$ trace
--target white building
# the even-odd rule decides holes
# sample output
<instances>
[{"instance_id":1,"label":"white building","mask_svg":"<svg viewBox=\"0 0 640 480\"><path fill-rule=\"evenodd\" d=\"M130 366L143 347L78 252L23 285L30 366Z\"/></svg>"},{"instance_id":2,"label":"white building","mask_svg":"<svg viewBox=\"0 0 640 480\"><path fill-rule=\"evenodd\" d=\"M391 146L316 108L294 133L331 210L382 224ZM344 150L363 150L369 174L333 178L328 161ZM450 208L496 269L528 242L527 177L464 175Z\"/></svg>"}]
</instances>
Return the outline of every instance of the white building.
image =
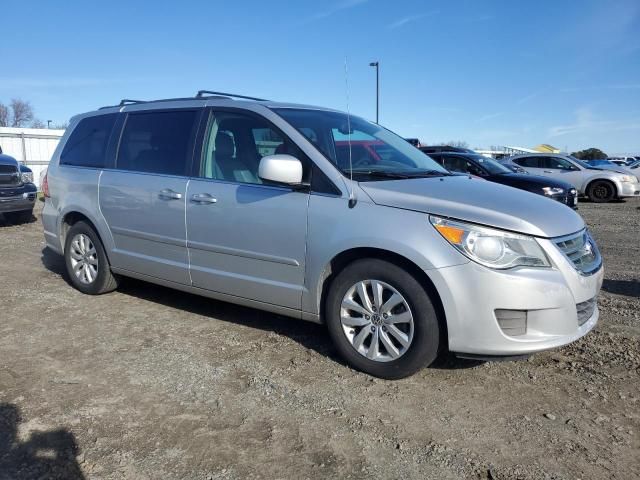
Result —
<instances>
[{"instance_id":1,"label":"white building","mask_svg":"<svg viewBox=\"0 0 640 480\"><path fill-rule=\"evenodd\" d=\"M41 129L0 127L0 145L2 152L15 158L29 167L33 170L35 183L39 186L40 173L47 167L55 149L64 133L64 130L52 129Z\"/></svg>"}]
</instances>

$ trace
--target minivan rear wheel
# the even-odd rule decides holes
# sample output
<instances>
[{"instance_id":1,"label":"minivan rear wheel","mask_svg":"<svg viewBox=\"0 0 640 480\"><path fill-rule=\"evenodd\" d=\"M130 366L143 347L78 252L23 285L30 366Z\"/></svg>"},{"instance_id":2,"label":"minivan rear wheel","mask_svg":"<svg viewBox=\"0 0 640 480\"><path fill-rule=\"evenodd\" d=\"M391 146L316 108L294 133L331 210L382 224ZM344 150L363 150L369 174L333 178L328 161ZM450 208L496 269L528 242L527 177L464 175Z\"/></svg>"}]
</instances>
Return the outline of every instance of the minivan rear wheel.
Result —
<instances>
[{"instance_id":1,"label":"minivan rear wheel","mask_svg":"<svg viewBox=\"0 0 640 480\"><path fill-rule=\"evenodd\" d=\"M598 180L591 183L588 189L587 194L591 200L596 203L605 203L610 201L614 199L615 195L615 189L614 185L607 181L603 180Z\"/></svg>"},{"instance_id":2,"label":"minivan rear wheel","mask_svg":"<svg viewBox=\"0 0 640 480\"><path fill-rule=\"evenodd\" d=\"M362 259L351 263L340 272L332 283L328 294L325 312L328 330L340 355L353 367L368 374L387 379L396 379L406 377L431 364L437 358L440 341L440 330L436 311L428 293L410 273L393 263L377 259Z\"/></svg>"},{"instance_id":3,"label":"minivan rear wheel","mask_svg":"<svg viewBox=\"0 0 640 480\"><path fill-rule=\"evenodd\" d=\"M85 294L96 295L110 292L116 289L118 284L117 278L112 272L101 241L94 229L85 222L80 221L71 226L66 236L64 256L66 267L69 278L74 287Z\"/></svg>"}]
</instances>

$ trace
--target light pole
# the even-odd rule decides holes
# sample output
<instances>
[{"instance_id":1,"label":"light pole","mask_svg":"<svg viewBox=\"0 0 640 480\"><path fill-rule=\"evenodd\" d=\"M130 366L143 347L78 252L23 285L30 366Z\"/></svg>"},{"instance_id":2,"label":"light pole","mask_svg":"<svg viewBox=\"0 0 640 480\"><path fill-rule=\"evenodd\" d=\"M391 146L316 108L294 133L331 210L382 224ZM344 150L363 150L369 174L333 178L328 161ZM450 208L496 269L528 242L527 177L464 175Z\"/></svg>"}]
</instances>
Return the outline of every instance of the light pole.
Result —
<instances>
[{"instance_id":1,"label":"light pole","mask_svg":"<svg viewBox=\"0 0 640 480\"><path fill-rule=\"evenodd\" d=\"M374 67L375 67L376 71L376 124L379 123L379 61L375 61L370 63L369 66Z\"/></svg>"}]
</instances>

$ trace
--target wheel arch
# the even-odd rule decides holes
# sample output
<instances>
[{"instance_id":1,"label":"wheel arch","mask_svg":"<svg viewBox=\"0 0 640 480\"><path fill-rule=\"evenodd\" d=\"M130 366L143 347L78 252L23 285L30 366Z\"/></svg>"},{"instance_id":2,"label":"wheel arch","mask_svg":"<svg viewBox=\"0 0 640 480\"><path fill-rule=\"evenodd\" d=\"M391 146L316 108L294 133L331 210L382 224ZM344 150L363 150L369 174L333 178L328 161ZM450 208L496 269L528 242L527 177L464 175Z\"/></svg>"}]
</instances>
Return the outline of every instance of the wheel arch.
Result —
<instances>
[{"instance_id":1,"label":"wheel arch","mask_svg":"<svg viewBox=\"0 0 640 480\"><path fill-rule=\"evenodd\" d=\"M66 241L66 237L68 232L71 227L80 221L87 223L95 232L102 244L108 259L109 259L109 253L96 222L91 219L88 214L80 209L70 209L61 216L60 232L61 244L64 252Z\"/></svg>"},{"instance_id":2,"label":"wheel arch","mask_svg":"<svg viewBox=\"0 0 640 480\"><path fill-rule=\"evenodd\" d=\"M441 345L448 346L448 339L446 315L441 297L433 282L427 273L411 260L395 252L375 247L356 247L341 252L332 258L325 268L319 283L319 301L318 310L321 322L324 323L324 317L326 301L331 285L337 274L354 261L367 258L384 260L395 264L403 268L415 277L429 295L434 305L440 326Z\"/></svg>"}]
</instances>

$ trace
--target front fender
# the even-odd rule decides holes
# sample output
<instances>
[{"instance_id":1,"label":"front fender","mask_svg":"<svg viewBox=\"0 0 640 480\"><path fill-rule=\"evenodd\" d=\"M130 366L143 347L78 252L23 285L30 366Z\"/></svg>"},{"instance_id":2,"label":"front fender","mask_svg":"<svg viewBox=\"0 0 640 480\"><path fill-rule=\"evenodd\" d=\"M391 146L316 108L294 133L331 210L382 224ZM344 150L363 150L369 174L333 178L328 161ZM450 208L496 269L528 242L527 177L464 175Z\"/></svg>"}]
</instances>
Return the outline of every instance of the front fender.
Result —
<instances>
[{"instance_id":1,"label":"front fender","mask_svg":"<svg viewBox=\"0 0 640 480\"><path fill-rule=\"evenodd\" d=\"M428 214L372 204L362 193L354 208L349 208L347 198L318 195L311 194L309 204L307 252L307 263L305 275L305 289L303 293L302 310L315 315L319 313L323 282L332 260L345 251L360 248L374 248L379 250L392 252L405 258L424 271L467 263L468 259L459 253L445 241L429 222Z\"/></svg>"}]
</instances>

